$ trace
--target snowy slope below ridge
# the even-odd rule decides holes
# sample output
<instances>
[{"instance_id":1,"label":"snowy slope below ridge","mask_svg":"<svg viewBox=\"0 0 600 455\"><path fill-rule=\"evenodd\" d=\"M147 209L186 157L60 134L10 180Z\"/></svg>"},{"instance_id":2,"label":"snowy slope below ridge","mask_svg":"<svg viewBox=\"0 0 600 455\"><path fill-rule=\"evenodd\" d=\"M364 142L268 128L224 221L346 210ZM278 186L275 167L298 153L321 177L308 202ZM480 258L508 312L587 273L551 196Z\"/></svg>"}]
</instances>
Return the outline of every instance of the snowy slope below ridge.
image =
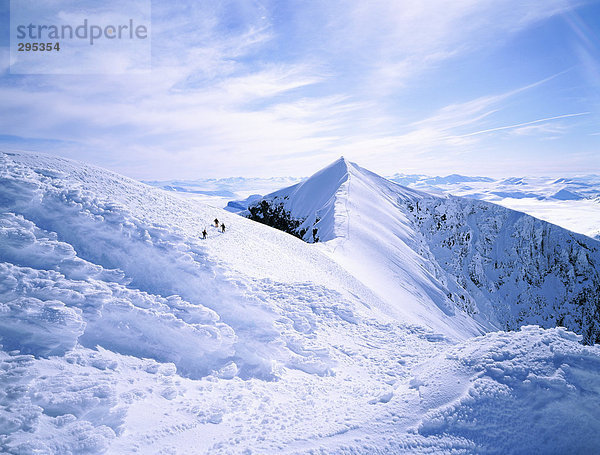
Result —
<instances>
[{"instance_id":1,"label":"snowy slope below ridge","mask_svg":"<svg viewBox=\"0 0 600 455\"><path fill-rule=\"evenodd\" d=\"M310 245L288 235L219 210L191 202L93 166L38 154L2 153L0 161L0 452L15 454L143 453L258 454L523 453L559 451L589 452L600 445L600 347L580 345L577 336L562 329L543 330L532 326L515 333L496 333L455 343L450 334L391 317L381 299L321 251L323 245ZM229 227L224 235L208 226L209 238L202 242L198 234L216 215ZM445 314L436 323L452 331L444 320L453 318Z\"/></svg>"},{"instance_id":2,"label":"snowy slope below ridge","mask_svg":"<svg viewBox=\"0 0 600 455\"><path fill-rule=\"evenodd\" d=\"M321 247L387 302L398 315L417 314L424 321L438 309L447 314L466 312L485 328L515 329L522 325L537 324L547 327L562 325L583 335L586 342L600 342L600 243L524 214L486 202L451 196L439 197L395 184L342 158L301 183L270 194L250 207L246 214L252 219L279 227L281 218L292 220L286 223L308 242L325 241Z\"/></svg>"}]
</instances>

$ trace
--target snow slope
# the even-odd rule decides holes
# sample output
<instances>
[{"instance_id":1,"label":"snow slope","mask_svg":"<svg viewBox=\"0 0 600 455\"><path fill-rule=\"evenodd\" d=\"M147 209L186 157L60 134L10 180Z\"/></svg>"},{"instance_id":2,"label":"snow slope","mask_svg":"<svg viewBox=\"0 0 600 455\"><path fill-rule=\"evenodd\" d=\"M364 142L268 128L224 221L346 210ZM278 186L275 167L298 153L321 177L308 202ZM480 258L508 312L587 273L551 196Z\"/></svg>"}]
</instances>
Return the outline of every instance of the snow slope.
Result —
<instances>
[{"instance_id":1,"label":"snow slope","mask_svg":"<svg viewBox=\"0 0 600 455\"><path fill-rule=\"evenodd\" d=\"M502 332L466 339L479 324L461 328L453 322L467 317L456 309L453 315L440 310L418 323L418 314L405 321L386 301L336 261L326 247L307 243L277 230L142 184L98 168L41 154L1 153L0 164L0 451L4 453L162 453L260 454L291 453L476 453L589 452L600 445L600 347L580 345L577 336L563 329L524 328L519 332ZM420 300L429 290L405 294L416 306L427 307L431 302ZM229 227L224 234L208 225L215 215ZM205 226L210 234L205 242L198 237ZM430 286L426 272L419 279Z\"/></svg>"},{"instance_id":2,"label":"snow slope","mask_svg":"<svg viewBox=\"0 0 600 455\"><path fill-rule=\"evenodd\" d=\"M287 217L300 222L296 230L307 241L324 240L322 248L388 303L391 313L406 320L415 315L416 321L444 331L435 321L442 319L440 312L451 316L463 332L473 333L479 328L458 317L464 311L484 328L516 329L522 325L537 324L546 327L561 325L584 335L586 342L600 342L600 243L524 214L485 202L451 196L439 197L398 185L341 158L303 182L268 195L249 209L251 218L270 224L273 206Z\"/></svg>"}]
</instances>

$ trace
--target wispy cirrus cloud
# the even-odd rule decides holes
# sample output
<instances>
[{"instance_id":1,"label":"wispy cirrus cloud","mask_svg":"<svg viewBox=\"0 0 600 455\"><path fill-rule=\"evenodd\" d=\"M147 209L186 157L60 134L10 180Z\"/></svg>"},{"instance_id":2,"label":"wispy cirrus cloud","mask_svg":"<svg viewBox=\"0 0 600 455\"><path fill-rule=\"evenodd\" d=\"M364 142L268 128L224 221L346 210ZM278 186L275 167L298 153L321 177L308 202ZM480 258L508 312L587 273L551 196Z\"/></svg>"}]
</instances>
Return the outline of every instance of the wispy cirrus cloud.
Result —
<instances>
[{"instance_id":1,"label":"wispy cirrus cloud","mask_svg":"<svg viewBox=\"0 0 600 455\"><path fill-rule=\"evenodd\" d=\"M490 128L465 134L458 137L470 137L482 134L492 133L494 132L506 130L516 130L517 132L548 131L548 123L555 120L581 116L590 114L590 112L577 113L565 114L521 123ZM557 132L560 130L553 130L553 132ZM536 128L531 126L536 125ZM543 124L541 125L537 125L535 124Z\"/></svg>"},{"instance_id":2,"label":"wispy cirrus cloud","mask_svg":"<svg viewBox=\"0 0 600 455\"><path fill-rule=\"evenodd\" d=\"M512 98L522 95L528 91L538 89L562 74L561 73L504 93L486 96L442 107L432 114L405 126L400 133L391 131L377 137L368 135L358 136L335 146L336 153L353 157L360 155L364 156L367 163L383 172L387 169L398 169L417 172L425 166L433 172L443 173L456 168L456 161L463 162L484 155L489 146L489 138L508 132L515 136L532 136L543 139L556 139L568 131L570 126L559 121L591 115L590 111L558 115L506 125L487 127L483 126L498 124L498 120L494 118ZM499 171L509 174L511 165L500 167L497 162L490 160L487 172L492 174Z\"/></svg>"}]
</instances>

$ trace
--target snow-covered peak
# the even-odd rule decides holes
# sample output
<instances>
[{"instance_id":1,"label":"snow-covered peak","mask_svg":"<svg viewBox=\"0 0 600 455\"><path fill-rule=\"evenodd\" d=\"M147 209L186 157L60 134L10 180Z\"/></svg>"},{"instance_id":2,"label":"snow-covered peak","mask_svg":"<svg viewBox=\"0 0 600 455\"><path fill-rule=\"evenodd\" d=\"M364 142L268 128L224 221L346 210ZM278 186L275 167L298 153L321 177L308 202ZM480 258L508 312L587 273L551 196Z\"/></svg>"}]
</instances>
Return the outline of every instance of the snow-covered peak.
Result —
<instances>
[{"instance_id":1,"label":"snow-covered peak","mask_svg":"<svg viewBox=\"0 0 600 455\"><path fill-rule=\"evenodd\" d=\"M349 168L354 164L350 162L343 156L340 156L340 157L329 165L324 167L324 168L312 175L316 175L320 173L335 169L341 170L347 172L349 172Z\"/></svg>"},{"instance_id":2,"label":"snow-covered peak","mask_svg":"<svg viewBox=\"0 0 600 455\"><path fill-rule=\"evenodd\" d=\"M286 212L282 216L288 216L295 220L302 220L298 226L291 226L290 230L308 242L327 241L339 237L343 237L348 214L343 210L349 197L362 199L365 204L369 204L368 200L375 201L385 200L398 194L414 196L425 194L401 186L388 180L349 161L342 156L335 161L301 182L266 195L263 199L273 206L279 206ZM383 210L376 201L373 208L377 212ZM350 196L350 184L354 193ZM252 205L260 204L260 200Z\"/></svg>"},{"instance_id":3,"label":"snow-covered peak","mask_svg":"<svg viewBox=\"0 0 600 455\"><path fill-rule=\"evenodd\" d=\"M266 198L276 198L289 200L288 209L292 211L293 216L300 217L304 217L308 215L312 212L316 212L325 208L331 203L335 195L344 185L350 177L350 175L356 176L360 174L359 168L345 159L344 156L340 158L303 181L299 183L267 195Z\"/></svg>"},{"instance_id":4,"label":"snow-covered peak","mask_svg":"<svg viewBox=\"0 0 600 455\"><path fill-rule=\"evenodd\" d=\"M528 322L547 326L564 325L585 335L588 342L600 340L600 315L594 308L596 291L600 286L600 275L594 264L600 263L600 245L593 240L518 212L485 202L457 197L440 197L401 186L341 158L301 183L266 196L249 208L250 218L292 233L309 242L321 242L322 248L388 303L387 312L403 319L425 324L447 333L455 335L499 328L515 329ZM462 313L471 315L470 325L462 320ZM592 311L590 317L580 315L582 311Z\"/></svg>"}]
</instances>

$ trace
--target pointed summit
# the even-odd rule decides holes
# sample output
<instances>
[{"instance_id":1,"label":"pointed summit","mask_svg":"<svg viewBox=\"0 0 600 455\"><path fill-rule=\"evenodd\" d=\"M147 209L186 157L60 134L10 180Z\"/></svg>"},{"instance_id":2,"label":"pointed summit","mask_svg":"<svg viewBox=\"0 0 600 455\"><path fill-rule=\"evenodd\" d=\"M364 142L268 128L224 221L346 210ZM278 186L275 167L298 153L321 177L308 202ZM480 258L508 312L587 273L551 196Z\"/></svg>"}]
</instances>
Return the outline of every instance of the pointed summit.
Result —
<instances>
[{"instance_id":1,"label":"pointed summit","mask_svg":"<svg viewBox=\"0 0 600 455\"><path fill-rule=\"evenodd\" d=\"M351 164L343 155L332 163L332 165L337 165L342 166L342 165L347 167Z\"/></svg>"},{"instance_id":2,"label":"pointed summit","mask_svg":"<svg viewBox=\"0 0 600 455\"><path fill-rule=\"evenodd\" d=\"M393 186L396 192L408 191L414 194L413 190L404 189L396 184L353 163L342 156L302 182L267 195L261 200L249 207L250 218L288 232L310 242L330 240L343 234L342 224L348 213L341 208L347 206L346 202L349 196L350 179L360 200L375 201L385 197Z\"/></svg>"},{"instance_id":3,"label":"pointed summit","mask_svg":"<svg viewBox=\"0 0 600 455\"><path fill-rule=\"evenodd\" d=\"M346 159L342 156L330 164L318 171L306 180L299 185L303 185L310 182L314 182L316 179L321 180L328 179L328 180L340 182L353 169L355 165L351 163Z\"/></svg>"},{"instance_id":4,"label":"pointed summit","mask_svg":"<svg viewBox=\"0 0 600 455\"><path fill-rule=\"evenodd\" d=\"M358 166L348 161L342 156L300 183L269 194L249 208L251 219L276 227L310 242L329 240L335 237L334 229L335 225L333 218L336 200L347 194L347 186L350 175L355 176L360 173Z\"/></svg>"},{"instance_id":5,"label":"pointed summit","mask_svg":"<svg viewBox=\"0 0 600 455\"><path fill-rule=\"evenodd\" d=\"M261 200L248 207L251 219L285 231L308 242L326 241L346 236L346 230L350 193L352 192L353 200L360 203L361 211L375 213L369 207L375 201L385 200L390 192L397 194L407 193L416 194L413 190L406 189L349 161L342 156L300 183L264 196Z\"/></svg>"}]
</instances>

